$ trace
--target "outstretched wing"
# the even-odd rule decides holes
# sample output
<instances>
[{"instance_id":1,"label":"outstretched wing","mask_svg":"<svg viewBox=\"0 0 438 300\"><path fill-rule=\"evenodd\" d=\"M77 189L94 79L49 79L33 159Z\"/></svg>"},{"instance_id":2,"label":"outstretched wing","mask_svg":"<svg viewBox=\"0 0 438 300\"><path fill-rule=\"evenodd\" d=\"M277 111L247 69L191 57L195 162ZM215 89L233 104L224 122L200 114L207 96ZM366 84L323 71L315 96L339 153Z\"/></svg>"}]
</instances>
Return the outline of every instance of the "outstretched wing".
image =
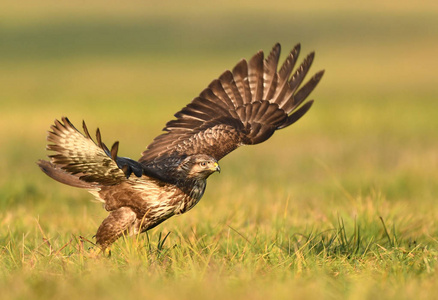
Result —
<instances>
[{"instance_id":1,"label":"outstretched wing","mask_svg":"<svg viewBox=\"0 0 438 300\"><path fill-rule=\"evenodd\" d=\"M79 132L67 118L63 117L61 122L55 119L55 124L51 126L51 130L47 138L50 143L46 148L57 153L49 156L51 162L43 161L39 161L38 164L45 173L51 177L63 183L78 187L92 187L86 183L108 185L113 185L125 180L132 172L137 176L142 176L142 168L139 163L129 159L117 156L118 148L118 142L114 143L110 151L102 142L99 128L96 133L97 144L92 140L84 121L83 126L85 135Z\"/></svg>"},{"instance_id":2,"label":"outstretched wing","mask_svg":"<svg viewBox=\"0 0 438 300\"><path fill-rule=\"evenodd\" d=\"M277 69L280 52L280 44L276 44L265 60L263 51L259 51L248 61L242 59L231 71L227 70L217 79L212 81L206 89L188 105L175 114L176 119L167 123L164 129L165 133L155 138L143 153L139 161L146 168L161 168L161 164L176 158L196 154L207 154L218 160L243 144L257 144L266 140L278 129L284 128L294 123L306 113L314 101L303 102L321 79L323 71L316 73L307 83L300 87L314 59L314 52L310 53L299 67L293 72L300 50L300 44L294 47L279 70Z\"/></svg>"}]
</instances>

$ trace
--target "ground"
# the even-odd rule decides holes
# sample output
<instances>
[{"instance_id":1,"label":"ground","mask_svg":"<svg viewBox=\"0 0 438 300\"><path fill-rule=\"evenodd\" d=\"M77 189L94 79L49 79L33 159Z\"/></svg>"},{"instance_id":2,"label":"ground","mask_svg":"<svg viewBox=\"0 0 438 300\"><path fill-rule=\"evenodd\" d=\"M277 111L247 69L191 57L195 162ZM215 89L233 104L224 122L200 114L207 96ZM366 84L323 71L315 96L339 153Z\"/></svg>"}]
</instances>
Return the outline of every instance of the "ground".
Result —
<instances>
[{"instance_id":1,"label":"ground","mask_svg":"<svg viewBox=\"0 0 438 300\"><path fill-rule=\"evenodd\" d=\"M438 284L438 175L437 102L438 5L431 1L416 7L408 1L398 1L397 6L373 1L357 5L345 1L294 3L254 1L250 3L226 1L213 7L207 3L185 2L109 4L100 0L83 5L53 1L28 2L25 10L13 1L1 4L0 93L0 171L0 288L5 299L113 298L186 299L306 299L434 298ZM222 172L209 179L206 193L200 203L185 215L171 219L144 235L119 240L111 249L111 256L95 255L93 236L106 213L87 192L57 184L38 170L35 161L48 155L44 149L47 130L54 119L65 115L78 126L84 118L90 129L100 126L106 144L120 140L120 155L137 158L175 112L184 106L226 68L262 49L268 52L275 42L281 42L285 52L301 41L303 54L315 50L316 58L312 71L327 69L324 78L311 96L316 102L307 115L293 126L278 132L265 144L239 149L221 161Z\"/></svg>"}]
</instances>

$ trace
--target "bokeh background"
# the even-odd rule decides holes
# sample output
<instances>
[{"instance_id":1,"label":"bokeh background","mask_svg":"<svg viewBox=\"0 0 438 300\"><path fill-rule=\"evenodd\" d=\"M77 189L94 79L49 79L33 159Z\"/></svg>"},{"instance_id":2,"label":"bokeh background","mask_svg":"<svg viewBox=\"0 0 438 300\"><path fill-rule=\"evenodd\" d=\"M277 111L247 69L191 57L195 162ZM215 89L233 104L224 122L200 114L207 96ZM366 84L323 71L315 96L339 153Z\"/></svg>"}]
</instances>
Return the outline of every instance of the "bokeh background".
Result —
<instances>
[{"instance_id":1,"label":"bokeh background","mask_svg":"<svg viewBox=\"0 0 438 300\"><path fill-rule=\"evenodd\" d=\"M212 186L229 182L230 174L236 174L232 186L252 184L246 178L256 176L282 188L284 193L305 199L340 192L339 185L353 194L375 190L394 200L410 199L435 200L438 192L437 175L438 83L436 73L438 66L438 5L431 1L363 2L331 1L296 1L285 3L278 1L217 1L130 1L125 3L113 1L5 1L0 10L0 93L1 189L24 194L23 185L29 190L45 188L49 191L65 189L41 176L34 162L46 156L45 147L46 132L55 118L67 116L79 127L82 120L86 120L91 128L100 127L107 144L120 139L122 155L136 158L173 115L227 68L231 68L242 57L248 58L261 48L268 52L277 40L283 45L283 54L300 41L303 55L315 49L316 58L312 71L327 70L324 78L312 96L317 102L308 115L292 128L277 133L268 144L239 150L223 160L223 174L212 178Z\"/></svg>"},{"instance_id":2,"label":"bokeh background","mask_svg":"<svg viewBox=\"0 0 438 300\"><path fill-rule=\"evenodd\" d=\"M1 1L0 10L0 221L3 242L8 242L7 231L19 232L26 237L39 237L36 221L54 238L67 234L86 235L90 240L105 213L87 193L56 183L42 174L34 163L47 155L45 148L47 131L55 118L67 115L78 128L84 119L90 129L99 127L107 144L120 140L120 155L138 159L140 154L176 112L190 101L215 78L242 58L249 58L261 48L267 53L276 42L282 43L283 55L299 41L302 45L302 58L311 51L317 51L311 72L326 69L323 79L311 96L316 102L307 115L293 126L279 132L265 144L237 150L221 161L222 174L211 176L205 196L195 209L185 216L166 222L157 231L196 226L201 222L216 224L230 220L239 224L246 222L260 226L272 217L272 212L289 212L301 229L316 226L331 228L339 214L348 222L354 222L358 210L365 212L369 206L369 222L379 224L379 215L394 223L409 237L437 235L438 161L438 1L98 1L25 1Z\"/></svg>"}]
</instances>

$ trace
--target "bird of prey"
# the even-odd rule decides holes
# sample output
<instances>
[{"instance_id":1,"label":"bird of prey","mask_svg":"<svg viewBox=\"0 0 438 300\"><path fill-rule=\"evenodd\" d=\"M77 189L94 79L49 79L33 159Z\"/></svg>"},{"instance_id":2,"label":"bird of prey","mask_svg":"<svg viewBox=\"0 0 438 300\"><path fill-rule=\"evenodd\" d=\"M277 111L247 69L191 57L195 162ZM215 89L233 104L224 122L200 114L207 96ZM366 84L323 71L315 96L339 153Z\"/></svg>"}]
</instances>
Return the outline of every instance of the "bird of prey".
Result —
<instances>
[{"instance_id":1,"label":"bird of prey","mask_svg":"<svg viewBox=\"0 0 438 300\"><path fill-rule=\"evenodd\" d=\"M186 106L173 116L177 117L167 123L162 134L156 137L143 153L138 161L118 156L118 141L109 149L102 141L99 128L96 133L96 143L92 139L86 126L83 121L84 135L64 116L60 121L56 120L48 135L48 150L54 151L49 161L39 160L38 165L48 176L64 184L86 189L102 202L109 214L102 222L96 233L96 243L102 249L107 248L122 235L134 235L151 229L174 215L185 213L196 205L204 194L207 179L212 173L221 171L217 161L241 145L253 145L263 142L272 136L276 130L284 128L294 123L306 113L313 104L313 100L304 101L321 79L324 71L317 72L307 83L302 84L314 58L314 52L310 53L299 66L295 69L301 45L296 45L287 56L283 64L278 68L281 46L277 43L265 59L263 51L259 51L249 61L241 59L232 70L225 71Z\"/></svg>"}]
</instances>

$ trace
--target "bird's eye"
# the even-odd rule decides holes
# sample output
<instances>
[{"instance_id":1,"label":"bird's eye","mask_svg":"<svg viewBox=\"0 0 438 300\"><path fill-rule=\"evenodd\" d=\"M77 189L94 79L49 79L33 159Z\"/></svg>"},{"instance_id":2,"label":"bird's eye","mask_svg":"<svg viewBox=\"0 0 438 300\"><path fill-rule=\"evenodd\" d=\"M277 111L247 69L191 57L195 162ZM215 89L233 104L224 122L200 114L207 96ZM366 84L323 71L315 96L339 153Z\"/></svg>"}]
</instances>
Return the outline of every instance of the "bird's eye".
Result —
<instances>
[{"instance_id":1,"label":"bird's eye","mask_svg":"<svg viewBox=\"0 0 438 300\"><path fill-rule=\"evenodd\" d=\"M207 166L207 162L202 162L201 161L200 166L205 167Z\"/></svg>"}]
</instances>

